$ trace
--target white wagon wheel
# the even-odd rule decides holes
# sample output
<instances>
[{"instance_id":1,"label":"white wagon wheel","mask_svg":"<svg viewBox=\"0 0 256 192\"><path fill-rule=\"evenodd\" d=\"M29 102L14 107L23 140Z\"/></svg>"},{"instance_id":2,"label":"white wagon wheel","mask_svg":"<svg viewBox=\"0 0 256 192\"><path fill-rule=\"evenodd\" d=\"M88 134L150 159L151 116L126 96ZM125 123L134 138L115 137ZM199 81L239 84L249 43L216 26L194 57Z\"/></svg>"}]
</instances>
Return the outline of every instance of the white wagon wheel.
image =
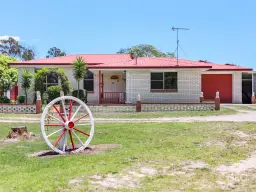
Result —
<instances>
[{"instance_id":1,"label":"white wagon wheel","mask_svg":"<svg viewBox=\"0 0 256 192\"><path fill-rule=\"evenodd\" d=\"M42 115L40 123L41 123L41 132L44 139L48 146L53 150L58 153L63 154L69 152L77 153L85 149L89 144L92 139L94 132L94 120L91 111L85 103L79 99L71 96L61 96L51 101L45 108Z\"/></svg>"}]
</instances>

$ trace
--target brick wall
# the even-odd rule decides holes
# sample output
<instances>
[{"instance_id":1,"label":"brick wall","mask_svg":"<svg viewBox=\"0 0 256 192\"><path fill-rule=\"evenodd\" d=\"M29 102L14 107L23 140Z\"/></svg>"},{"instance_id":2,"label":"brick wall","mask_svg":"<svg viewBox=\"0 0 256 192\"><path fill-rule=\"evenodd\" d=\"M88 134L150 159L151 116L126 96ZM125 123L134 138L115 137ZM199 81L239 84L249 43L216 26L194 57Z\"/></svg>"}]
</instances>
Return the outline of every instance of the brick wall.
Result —
<instances>
[{"instance_id":1,"label":"brick wall","mask_svg":"<svg viewBox=\"0 0 256 192\"><path fill-rule=\"evenodd\" d=\"M172 93L173 92L161 93L152 93L150 89L150 75L151 71L137 71L127 70L126 75L126 91L127 103L135 103L137 95L140 94L142 101L147 102L199 102L199 99L201 91L201 73L200 69L182 69L176 70L178 73L178 92ZM160 72L167 72L168 70L161 71L157 70Z\"/></svg>"}]
</instances>

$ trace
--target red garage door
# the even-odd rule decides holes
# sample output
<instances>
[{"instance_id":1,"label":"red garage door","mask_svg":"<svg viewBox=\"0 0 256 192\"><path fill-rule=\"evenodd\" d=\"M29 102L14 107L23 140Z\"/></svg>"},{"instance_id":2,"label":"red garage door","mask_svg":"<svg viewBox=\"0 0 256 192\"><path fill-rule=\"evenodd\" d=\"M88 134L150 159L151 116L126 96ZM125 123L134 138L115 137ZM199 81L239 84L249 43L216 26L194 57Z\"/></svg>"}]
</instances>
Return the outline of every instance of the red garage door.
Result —
<instances>
[{"instance_id":1,"label":"red garage door","mask_svg":"<svg viewBox=\"0 0 256 192\"><path fill-rule=\"evenodd\" d=\"M232 103L232 74L203 74L201 79L202 83L201 82L202 87L202 91L205 99L213 99L216 94L216 91L219 91L221 103Z\"/></svg>"}]
</instances>

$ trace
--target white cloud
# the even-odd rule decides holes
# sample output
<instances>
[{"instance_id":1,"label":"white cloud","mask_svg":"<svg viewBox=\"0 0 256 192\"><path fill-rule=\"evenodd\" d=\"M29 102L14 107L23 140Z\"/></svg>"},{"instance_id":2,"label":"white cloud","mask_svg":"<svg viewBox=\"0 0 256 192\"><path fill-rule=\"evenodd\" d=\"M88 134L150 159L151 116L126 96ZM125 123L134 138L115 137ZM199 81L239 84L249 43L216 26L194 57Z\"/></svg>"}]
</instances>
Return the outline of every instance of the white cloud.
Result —
<instances>
[{"instance_id":1,"label":"white cloud","mask_svg":"<svg viewBox=\"0 0 256 192\"><path fill-rule=\"evenodd\" d=\"M0 36L0 40L8 40L9 38L10 37L11 37L17 41L20 41L21 40L19 36L10 36L6 35L4 36Z\"/></svg>"}]
</instances>

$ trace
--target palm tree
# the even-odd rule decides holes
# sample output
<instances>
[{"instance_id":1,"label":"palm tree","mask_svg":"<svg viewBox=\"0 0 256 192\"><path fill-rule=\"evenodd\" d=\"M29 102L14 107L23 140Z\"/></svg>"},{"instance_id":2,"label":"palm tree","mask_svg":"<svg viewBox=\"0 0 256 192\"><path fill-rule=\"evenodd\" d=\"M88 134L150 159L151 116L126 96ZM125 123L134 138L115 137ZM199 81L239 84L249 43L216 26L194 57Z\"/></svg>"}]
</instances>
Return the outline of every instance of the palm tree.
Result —
<instances>
[{"instance_id":1,"label":"palm tree","mask_svg":"<svg viewBox=\"0 0 256 192\"><path fill-rule=\"evenodd\" d=\"M79 86L80 82L84 77L84 73L85 73L87 69L86 64L82 57L77 57L75 61L72 63L73 75L76 80L78 84L78 89L77 96L79 99L79 94L80 90Z\"/></svg>"},{"instance_id":2,"label":"palm tree","mask_svg":"<svg viewBox=\"0 0 256 192\"><path fill-rule=\"evenodd\" d=\"M28 71L24 71L22 75L22 80L21 85L25 92L25 96L26 100L25 101L27 105L27 90L31 87L33 75L32 77L31 73Z\"/></svg>"}]
</instances>

